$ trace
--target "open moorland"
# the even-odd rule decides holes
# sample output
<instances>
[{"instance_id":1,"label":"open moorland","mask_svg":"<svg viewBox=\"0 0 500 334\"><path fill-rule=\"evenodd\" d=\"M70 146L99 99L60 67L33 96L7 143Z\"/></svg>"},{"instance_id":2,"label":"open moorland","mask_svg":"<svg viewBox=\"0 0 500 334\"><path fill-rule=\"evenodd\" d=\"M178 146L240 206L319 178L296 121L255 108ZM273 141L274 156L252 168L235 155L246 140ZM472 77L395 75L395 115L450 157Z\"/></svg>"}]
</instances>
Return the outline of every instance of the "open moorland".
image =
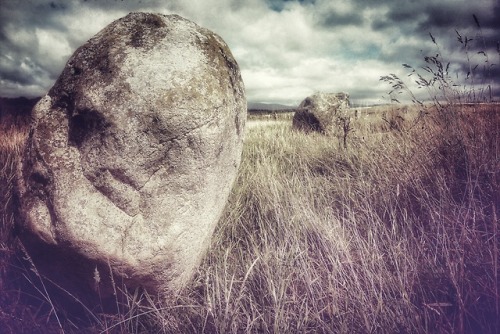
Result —
<instances>
[{"instance_id":1,"label":"open moorland","mask_svg":"<svg viewBox=\"0 0 500 334\"><path fill-rule=\"evenodd\" d=\"M0 132L1 229L0 234L0 325L4 333L86 332L119 333L404 333L496 333L500 327L499 231L500 199L500 105L473 104L427 108L392 106L363 109L348 135L345 147L336 136L292 130L290 114L252 116L248 122L242 164L228 204L215 232L209 251L191 284L170 302L161 302L141 291L128 291L126 299L116 301L117 314L106 314L97 309L80 308L78 312L70 312L67 303L72 297L52 287L37 271L17 240L14 226L15 202L12 192L14 172L28 132L29 117L18 116L2 122ZM116 282L116 290L125 291L125 287Z\"/></svg>"}]
</instances>

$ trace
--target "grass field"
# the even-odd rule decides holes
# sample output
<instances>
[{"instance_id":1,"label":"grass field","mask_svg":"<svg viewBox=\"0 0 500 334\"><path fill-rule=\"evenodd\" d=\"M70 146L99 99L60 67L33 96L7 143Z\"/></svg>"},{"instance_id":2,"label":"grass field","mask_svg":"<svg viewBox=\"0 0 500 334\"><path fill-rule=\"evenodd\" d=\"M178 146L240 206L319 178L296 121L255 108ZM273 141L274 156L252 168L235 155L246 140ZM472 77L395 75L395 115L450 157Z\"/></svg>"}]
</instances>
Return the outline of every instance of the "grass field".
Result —
<instances>
[{"instance_id":1,"label":"grass field","mask_svg":"<svg viewBox=\"0 0 500 334\"><path fill-rule=\"evenodd\" d=\"M142 292L130 293L127 300L119 305L119 314L105 315L93 310L78 316L69 314L45 293L29 263L23 268L13 267L16 243L12 228L11 195L12 175L26 131L23 124L11 133L1 132L2 227L0 245L0 322L6 332L80 332L251 333L497 333L500 328L499 266L500 148L500 109L498 105L455 106L431 111L422 118L414 118L405 126L392 126L389 118L394 108L367 111L349 135L347 148L343 148L337 137L293 131L289 116L282 119L254 118L249 121L239 175L206 257L189 286L171 301L161 302ZM13 270L18 280L31 279L33 298L25 299L26 292L11 280Z\"/></svg>"}]
</instances>

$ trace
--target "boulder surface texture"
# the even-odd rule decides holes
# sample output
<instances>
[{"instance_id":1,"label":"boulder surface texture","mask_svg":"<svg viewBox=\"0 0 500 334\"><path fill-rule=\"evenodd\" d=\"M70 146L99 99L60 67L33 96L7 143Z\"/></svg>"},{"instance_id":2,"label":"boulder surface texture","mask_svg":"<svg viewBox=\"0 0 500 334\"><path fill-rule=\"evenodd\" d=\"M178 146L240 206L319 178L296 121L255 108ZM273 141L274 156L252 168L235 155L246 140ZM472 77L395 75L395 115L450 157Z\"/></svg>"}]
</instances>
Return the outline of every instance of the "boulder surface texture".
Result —
<instances>
[{"instance_id":1,"label":"boulder surface texture","mask_svg":"<svg viewBox=\"0 0 500 334\"><path fill-rule=\"evenodd\" d=\"M302 101L293 118L293 126L294 128L306 131L316 131L324 133L334 131L339 119L340 118L345 116L349 109L349 95L346 93L328 93L318 92Z\"/></svg>"},{"instance_id":2,"label":"boulder surface texture","mask_svg":"<svg viewBox=\"0 0 500 334\"><path fill-rule=\"evenodd\" d=\"M219 36L181 17L141 13L132 13L109 25L77 50L69 60L56 83L34 108L34 122L22 165L18 173L18 188L22 229L33 257L53 269L62 270L57 276L71 275L88 278L89 284L98 284L108 276L98 272L110 267L116 281L118 276L130 286L142 286L155 293L169 293L183 287L192 275L208 246L213 231L227 201L240 162L246 113L246 100L239 68L226 44Z\"/></svg>"}]
</instances>

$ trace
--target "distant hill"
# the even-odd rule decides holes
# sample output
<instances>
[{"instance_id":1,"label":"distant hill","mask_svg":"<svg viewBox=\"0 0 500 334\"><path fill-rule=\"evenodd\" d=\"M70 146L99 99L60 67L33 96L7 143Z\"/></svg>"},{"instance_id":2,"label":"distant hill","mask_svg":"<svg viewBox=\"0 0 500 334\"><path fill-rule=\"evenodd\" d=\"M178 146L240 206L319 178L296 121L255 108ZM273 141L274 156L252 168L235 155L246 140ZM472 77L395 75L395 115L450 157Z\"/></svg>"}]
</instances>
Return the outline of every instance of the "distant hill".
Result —
<instances>
[{"instance_id":1,"label":"distant hill","mask_svg":"<svg viewBox=\"0 0 500 334\"><path fill-rule=\"evenodd\" d=\"M269 111L277 110L283 110L294 109L298 106L291 106L279 104L260 103L258 102L248 102L247 110L271 110Z\"/></svg>"},{"instance_id":2,"label":"distant hill","mask_svg":"<svg viewBox=\"0 0 500 334\"><path fill-rule=\"evenodd\" d=\"M36 98L27 98L23 97L13 98L6 98L0 97L0 120L8 115L11 116L21 116L30 114L32 109L36 103L40 100L40 97Z\"/></svg>"},{"instance_id":3,"label":"distant hill","mask_svg":"<svg viewBox=\"0 0 500 334\"><path fill-rule=\"evenodd\" d=\"M31 121L31 112L34 106L41 98L31 98L31 99L22 97L16 98L0 98L0 133L6 133L14 128L19 129L28 125Z\"/></svg>"}]
</instances>

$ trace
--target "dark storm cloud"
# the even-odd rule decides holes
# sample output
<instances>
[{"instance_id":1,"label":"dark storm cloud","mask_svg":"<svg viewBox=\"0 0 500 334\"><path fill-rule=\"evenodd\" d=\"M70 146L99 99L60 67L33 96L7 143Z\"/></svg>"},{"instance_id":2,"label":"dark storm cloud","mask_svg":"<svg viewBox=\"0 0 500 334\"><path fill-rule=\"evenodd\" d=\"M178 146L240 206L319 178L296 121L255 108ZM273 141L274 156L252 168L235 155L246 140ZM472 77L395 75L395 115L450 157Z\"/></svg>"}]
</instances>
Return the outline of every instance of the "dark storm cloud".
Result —
<instances>
[{"instance_id":1,"label":"dark storm cloud","mask_svg":"<svg viewBox=\"0 0 500 334\"><path fill-rule=\"evenodd\" d=\"M265 1L269 8L275 11L280 12L285 9L287 5L289 5L293 3L298 3L302 5L314 4L317 1L313 0L265 0Z\"/></svg>"},{"instance_id":2,"label":"dark storm cloud","mask_svg":"<svg viewBox=\"0 0 500 334\"><path fill-rule=\"evenodd\" d=\"M500 4L495 0L457 1L448 0L438 1L431 0L415 1L383 0L375 2L367 0L354 0L357 10L361 11L370 8L387 8L387 14L376 18L372 21L371 25L374 30L395 29L402 27L412 27L408 32L419 34L422 36L430 32L435 33L442 30L453 29L462 29L473 28L477 25L472 16L475 15L484 29L491 29L498 30L500 27Z\"/></svg>"},{"instance_id":3,"label":"dark storm cloud","mask_svg":"<svg viewBox=\"0 0 500 334\"><path fill-rule=\"evenodd\" d=\"M321 25L325 26L330 28L338 26L342 26L359 25L363 23L363 19L359 13L339 13L334 11L330 11L322 16L320 20Z\"/></svg>"},{"instance_id":4,"label":"dark storm cloud","mask_svg":"<svg viewBox=\"0 0 500 334\"><path fill-rule=\"evenodd\" d=\"M23 1L7 0L3 0L0 5L0 30L5 34L6 30L15 28L32 31L35 27L42 28L48 28L63 31L67 30L65 25L60 22L59 18L63 15L70 14L73 10L73 3L69 1L45 1L27 0Z\"/></svg>"},{"instance_id":5,"label":"dark storm cloud","mask_svg":"<svg viewBox=\"0 0 500 334\"><path fill-rule=\"evenodd\" d=\"M58 16L64 15L68 8L67 4L63 3L36 1L14 1L9 0L1 2L0 9L0 77L3 95L39 95L45 88L44 80L51 80L55 79L59 70L60 64L44 63L44 55L40 53L39 42L37 35L37 29L43 29L57 31L62 33L66 32L66 27L57 20ZM26 92L15 92L16 87L26 87ZM30 88L35 90L30 92Z\"/></svg>"},{"instance_id":6,"label":"dark storm cloud","mask_svg":"<svg viewBox=\"0 0 500 334\"><path fill-rule=\"evenodd\" d=\"M371 27L376 30L381 29L396 28L401 26L414 26L413 32L421 35L442 30L455 29L474 28L476 25L473 15L477 18L483 28L500 29L500 6L493 0L482 0L458 3L457 1L422 1L396 2L392 0L380 1L375 4L361 0L357 0L358 5L358 9L377 6L387 6L388 10L387 14L374 20Z\"/></svg>"},{"instance_id":7,"label":"dark storm cloud","mask_svg":"<svg viewBox=\"0 0 500 334\"><path fill-rule=\"evenodd\" d=\"M493 10L491 12L490 10L490 15L484 15L484 12L483 15L484 17L482 23L481 21L481 25L486 28L496 29L496 30L500 29L500 3L497 2L497 4L493 6Z\"/></svg>"},{"instance_id":8,"label":"dark storm cloud","mask_svg":"<svg viewBox=\"0 0 500 334\"><path fill-rule=\"evenodd\" d=\"M249 100L294 104L315 91L348 91L353 99L374 102L388 90L377 81L382 76L392 72L404 76L405 72L400 65L406 62L417 68L425 65L425 56L439 54L443 62L451 62L454 76L466 77L468 68L484 66L484 58L479 51L488 53L489 81L495 92L500 89L498 67L490 66L500 61L497 49L500 27L500 6L497 0L378 0L190 0L138 0L0 0L0 96L42 95L51 87L73 51L112 21L133 11L142 11L178 14L216 32L227 42L240 65ZM458 40L456 30L463 38L472 39L465 48Z\"/></svg>"},{"instance_id":9,"label":"dark storm cloud","mask_svg":"<svg viewBox=\"0 0 500 334\"><path fill-rule=\"evenodd\" d=\"M439 52L452 52L465 48L464 44L457 39L461 36L473 40L466 46L473 52L484 51L491 55L495 55L497 42L499 41L500 19L500 6L493 1L485 0L465 2L459 4L455 1L420 1L396 2L392 0L380 1L375 4L362 0L357 0L358 9L377 6L387 6L387 13L374 19L371 23L371 28L375 31L379 31L387 34L388 48L382 51L381 59L390 62L399 59L410 59L412 54L416 57L421 57L429 54L440 48ZM392 47L390 40L401 38L419 38L422 42L420 47L411 49ZM435 43L429 44L433 39Z\"/></svg>"},{"instance_id":10,"label":"dark storm cloud","mask_svg":"<svg viewBox=\"0 0 500 334\"><path fill-rule=\"evenodd\" d=\"M433 4L424 9L425 18L419 25L419 29L424 32L430 29L438 29L452 27L458 29L470 26L473 13L470 12L470 8L446 5L447 4Z\"/></svg>"},{"instance_id":11,"label":"dark storm cloud","mask_svg":"<svg viewBox=\"0 0 500 334\"><path fill-rule=\"evenodd\" d=\"M155 9L161 6L167 6L172 5L173 1L151 0L128 1L124 0L77 0L72 2L78 6L87 6L91 8L106 10L114 10L118 8L124 11L133 11L149 9ZM65 2L60 0L58 1Z\"/></svg>"},{"instance_id":12,"label":"dark storm cloud","mask_svg":"<svg viewBox=\"0 0 500 334\"><path fill-rule=\"evenodd\" d=\"M69 55L98 29L93 28L93 17L89 16L86 19L86 26L80 27L80 31L71 26L73 19L89 13L81 10L100 6L104 12L111 11L110 3L117 5L117 1L94 1L74 0L70 1L56 0L1 0L0 8L0 95L5 96L25 95L30 97L43 94L53 83L60 73ZM120 9L125 8L136 9L135 2L127 1L127 6L120 4ZM84 32L88 27L89 33ZM81 4L87 4L84 8Z\"/></svg>"}]
</instances>

